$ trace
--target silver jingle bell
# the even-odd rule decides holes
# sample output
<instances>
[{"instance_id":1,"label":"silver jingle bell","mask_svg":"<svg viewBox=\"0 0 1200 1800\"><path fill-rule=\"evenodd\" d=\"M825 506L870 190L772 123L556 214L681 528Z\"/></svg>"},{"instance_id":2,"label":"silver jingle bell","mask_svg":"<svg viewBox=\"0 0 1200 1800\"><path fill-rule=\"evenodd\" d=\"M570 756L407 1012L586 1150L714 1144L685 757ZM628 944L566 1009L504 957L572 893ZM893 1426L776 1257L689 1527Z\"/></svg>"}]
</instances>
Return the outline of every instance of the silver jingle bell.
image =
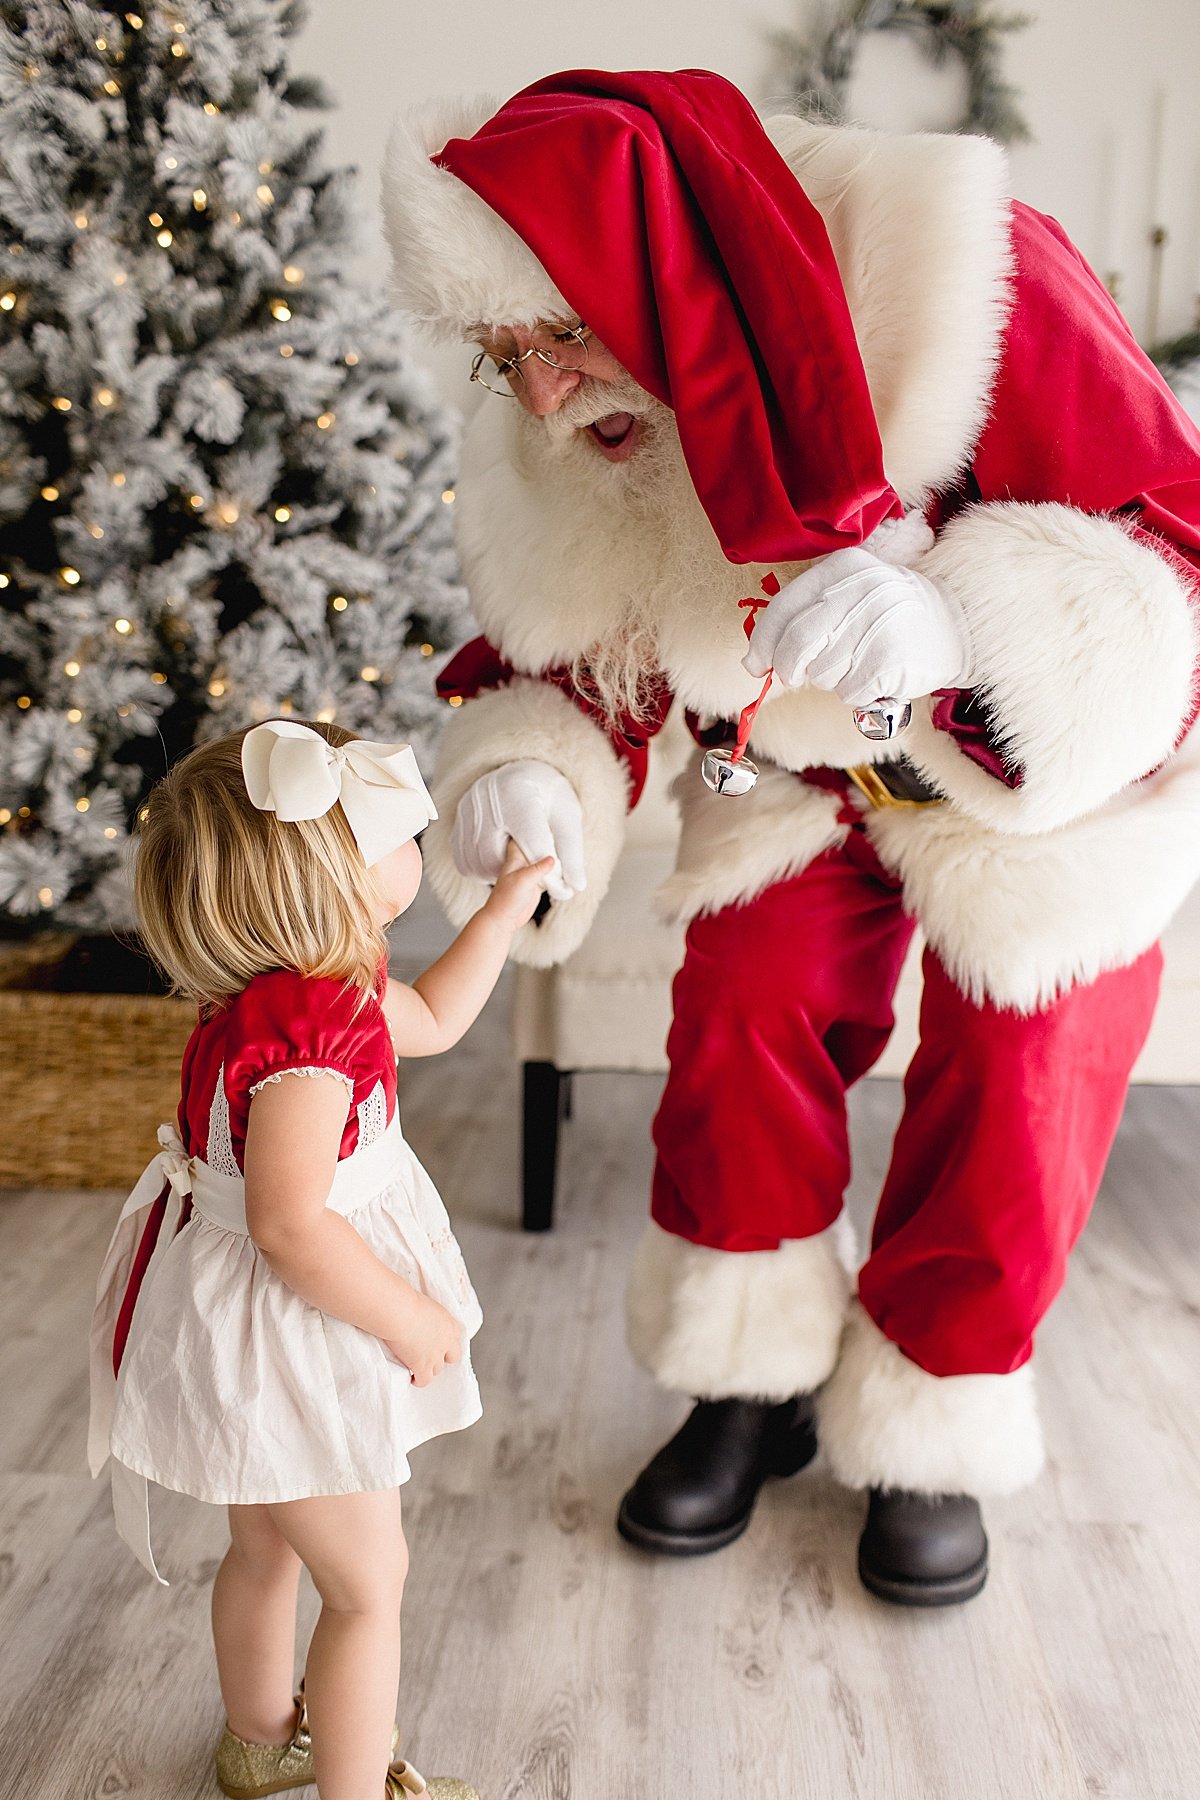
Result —
<instances>
[{"instance_id":1,"label":"silver jingle bell","mask_svg":"<svg viewBox=\"0 0 1200 1800\"><path fill-rule=\"evenodd\" d=\"M862 736L871 741L889 741L908 726L912 717L912 709L910 703L886 696L875 701L868 707L853 709L854 723Z\"/></svg>"},{"instance_id":2,"label":"silver jingle bell","mask_svg":"<svg viewBox=\"0 0 1200 1800\"><path fill-rule=\"evenodd\" d=\"M752 790L759 779L759 768L747 757L743 756L735 762L733 749L717 746L706 751L701 762L702 777L707 786L718 795L742 795Z\"/></svg>"}]
</instances>

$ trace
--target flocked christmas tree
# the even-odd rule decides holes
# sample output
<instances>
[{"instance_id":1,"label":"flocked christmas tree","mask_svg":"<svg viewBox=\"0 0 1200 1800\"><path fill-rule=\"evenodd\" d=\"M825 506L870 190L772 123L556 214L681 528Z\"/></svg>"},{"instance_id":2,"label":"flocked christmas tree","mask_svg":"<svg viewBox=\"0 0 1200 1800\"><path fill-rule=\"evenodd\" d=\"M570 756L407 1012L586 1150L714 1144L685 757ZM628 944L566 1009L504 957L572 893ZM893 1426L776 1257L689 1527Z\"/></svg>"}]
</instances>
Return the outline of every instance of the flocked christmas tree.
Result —
<instances>
[{"instance_id":1,"label":"flocked christmas tree","mask_svg":"<svg viewBox=\"0 0 1200 1800\"><path fill-rule=\"evenodd\" d=\"M278 713L332 719L371 736L428 741L436 717L431 659L468 632L449 535L454 438L383 301L346 281L354 234L353 176L320 167L315 85L289 77L283 51L300 15L286 0L187 0L120 13L70 0L0 1L0 929L50 922L101 929L128 922L128 827L149 784L191 742Z\"/></svg>"}]
</instances>

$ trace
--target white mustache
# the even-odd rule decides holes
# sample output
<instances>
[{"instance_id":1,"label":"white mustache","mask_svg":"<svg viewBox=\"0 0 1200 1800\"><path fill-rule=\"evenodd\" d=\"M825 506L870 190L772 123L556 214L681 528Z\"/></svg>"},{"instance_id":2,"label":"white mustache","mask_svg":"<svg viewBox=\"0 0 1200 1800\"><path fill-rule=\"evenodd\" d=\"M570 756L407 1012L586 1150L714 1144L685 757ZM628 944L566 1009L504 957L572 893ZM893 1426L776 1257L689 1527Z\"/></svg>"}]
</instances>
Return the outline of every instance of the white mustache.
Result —
<instances>
[{"instance_id":1,"label":"white mustache","mask_svg":"<svg viewBox=\"0 0 1200 1800\"><path fill-rule=\"evenodd\" d=\"M602 383L583 382L569 394L557 410L545 416L542 422L551 437L561 441L602 418L624 411L638 418L644 417L655 405L653 398L630 377L623 380L606 381Z\"/></svg>"}]
</instances>

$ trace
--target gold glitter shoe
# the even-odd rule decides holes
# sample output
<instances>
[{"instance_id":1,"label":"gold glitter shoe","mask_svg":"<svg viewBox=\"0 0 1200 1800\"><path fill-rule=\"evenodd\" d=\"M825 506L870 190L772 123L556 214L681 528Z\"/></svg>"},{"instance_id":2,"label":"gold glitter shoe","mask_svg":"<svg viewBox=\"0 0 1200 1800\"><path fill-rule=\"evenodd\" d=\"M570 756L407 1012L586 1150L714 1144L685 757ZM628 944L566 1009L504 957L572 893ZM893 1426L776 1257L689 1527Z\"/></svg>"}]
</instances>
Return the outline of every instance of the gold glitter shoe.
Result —
<instances>
[{"instance_id":1,"label":"gold glitter shoe","mask_svg":"<svg viewBox=\"0 0 1200 1800\"><path fill-rule=\"evenodd\" d=\"M226 1724L216 1754L217 1783L230 1800L256 1800L260 1797L315 1783L315 1778L303 1683L295 1699L297 1710L296 1726L291 1741L285 1746L255 1744L239 1739ZM394 1757L399 1740L399 1727L393 1730L392 1753ZM458 1796L450 1795L446 1800L459 1800Z\"/></svg>"},{"instance_id":2,"label":"gold glitter shoe","mask_svg":"<svg viewBox=\"0 0 1200 1800\"><path fill-rule=\"evenodd\" d=\"M447 1777L435 1777L427 1781L407 1762L399 1761L392 1764L387 1775L385 1789L385 1800L406 1800L407 1796L426 1796L428 1800L480 1800L477 1790L463 1779Z\"/></svg>"},{"instance_id":3,"label":"gold glitter shoe","mask_svg":"<svg viewBox=\"0 0 1200 1800\"><path fill-rule=\"evenodd\" d=\"M292 1739L284 1746L251 1743L237 1737L226 1724L216 1752L216 1776L222 1792L233 1800L251 1800L315 1782L310 1736L302 1689L296 1697L297 1717Z\"/></svg>"}]
</instances>

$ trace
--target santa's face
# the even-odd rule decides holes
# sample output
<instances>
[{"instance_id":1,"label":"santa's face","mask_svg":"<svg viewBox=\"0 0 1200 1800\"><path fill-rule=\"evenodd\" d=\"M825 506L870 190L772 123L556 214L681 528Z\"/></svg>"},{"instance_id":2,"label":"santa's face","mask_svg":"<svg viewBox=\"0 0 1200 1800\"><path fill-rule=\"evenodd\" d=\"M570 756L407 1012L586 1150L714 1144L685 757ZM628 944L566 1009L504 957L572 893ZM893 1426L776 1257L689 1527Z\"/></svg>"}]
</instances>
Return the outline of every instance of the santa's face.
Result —
<instances>
[{"instance_id":1,"label":"santa's face","mask_svg":"<svg viewBox=\"0 0 1200 1800\"><path fill-rule=\"evenodd\" d=\"M609 463L628 462L642 445L646 430L645 419L654 402L593 333L586 333L587 358L579 369L560 368L526 353L532 345L532 329L521 326L501 327L476 341L497 364L520 357L519 377L510 382L514 396L527 413L545 421L555 439L576 435Z\"/></svg>"}]
</instances>

